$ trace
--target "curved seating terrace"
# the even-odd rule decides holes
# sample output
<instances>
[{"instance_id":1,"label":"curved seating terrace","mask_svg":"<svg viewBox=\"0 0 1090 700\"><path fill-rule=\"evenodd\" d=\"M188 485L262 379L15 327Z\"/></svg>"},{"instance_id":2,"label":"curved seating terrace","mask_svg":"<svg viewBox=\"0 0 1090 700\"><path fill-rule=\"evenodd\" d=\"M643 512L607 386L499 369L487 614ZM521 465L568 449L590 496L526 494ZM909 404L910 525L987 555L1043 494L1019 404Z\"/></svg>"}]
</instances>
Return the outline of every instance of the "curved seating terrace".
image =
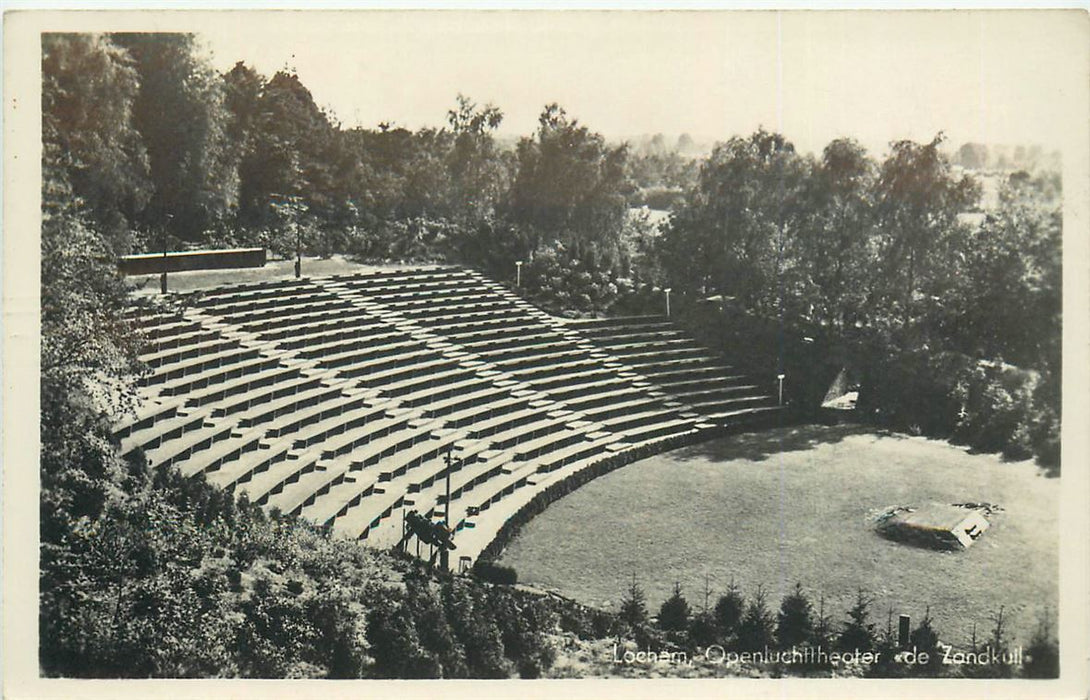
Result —
<instances>
[{"instance_id":1,"label":"curved seating terrace","mask_svg":"<svg viewBox=\"0 0 1090 700\"><path fill-rule=\"evenodd\" d=\"M134 309L127 316L145 335L142 357L150 371L141 381L142 407L114 430L124 452L142 451L152 466L168 466L247 496L257 503L306 518L335 532L385 548L401 541L403 512L410 509L454 523L459 555L474 558L488 546L507 520L546 488L610 458L635 457L751 424L776 414L775 398L659 316L568 321L551 317L474 271L451 267L424 268L217 287L181 296L181 311ZM447 450L456 458L447 473ZM451 500L445 503L449 475Z\"/></svg>"}]
</instances>

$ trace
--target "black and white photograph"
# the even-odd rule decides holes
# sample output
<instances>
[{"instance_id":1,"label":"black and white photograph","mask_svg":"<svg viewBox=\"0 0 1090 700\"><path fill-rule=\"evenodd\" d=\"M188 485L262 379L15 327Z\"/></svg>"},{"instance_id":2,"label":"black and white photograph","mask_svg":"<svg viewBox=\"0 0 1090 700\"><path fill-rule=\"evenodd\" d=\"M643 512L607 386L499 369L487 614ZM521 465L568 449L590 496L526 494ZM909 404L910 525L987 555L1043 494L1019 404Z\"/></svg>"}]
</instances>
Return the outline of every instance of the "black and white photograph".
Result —
<instances>
[{"instance_id":1,"label":"black and white photograph","mask_svg":"<svg viewBox=\"0 0 1090 700\"><path fill-rule=\"evenodd\" d=\"M5 658L9 698L132 695L358 697L395 693L618 695L744 692L774 697L825 694L1087 697L1087 366L1090 20L1085 10L807 11L517 9L250 11L9 12L5 18L4 422ZM383 682L468 679L467 684Z\"/></svg>"}]
</instances>

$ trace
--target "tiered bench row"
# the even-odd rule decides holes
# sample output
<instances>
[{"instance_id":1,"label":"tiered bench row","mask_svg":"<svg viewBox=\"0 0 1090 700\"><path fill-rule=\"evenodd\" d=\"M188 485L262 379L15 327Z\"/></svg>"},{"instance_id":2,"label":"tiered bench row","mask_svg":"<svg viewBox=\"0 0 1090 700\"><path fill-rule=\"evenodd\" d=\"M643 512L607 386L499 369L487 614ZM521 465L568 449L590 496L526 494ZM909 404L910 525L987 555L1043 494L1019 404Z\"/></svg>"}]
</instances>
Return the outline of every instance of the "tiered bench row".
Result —
<instances>
[{"instance_id":1,"label":"tiered bench row","mask_svg":"<svg viewBox=\"0 0 1090 700\"><path fill-rule=\"evenodd\" d=\"M475 556L512 513L546 487L611 455L694 435L776 409L768 395L658 317L568 323L545 315L498 285L467 269L433 267L218 287L175 299L178 310L134 309L128 318L144 333L147 373L140 381L144 401L138 412L115 427L123 452L144 454L150 463L205 478L265 506L307 518L338 533L391 547L403 539L402 518L409 508L458 527L459 554Z\"/></svg>"}]
</instances>

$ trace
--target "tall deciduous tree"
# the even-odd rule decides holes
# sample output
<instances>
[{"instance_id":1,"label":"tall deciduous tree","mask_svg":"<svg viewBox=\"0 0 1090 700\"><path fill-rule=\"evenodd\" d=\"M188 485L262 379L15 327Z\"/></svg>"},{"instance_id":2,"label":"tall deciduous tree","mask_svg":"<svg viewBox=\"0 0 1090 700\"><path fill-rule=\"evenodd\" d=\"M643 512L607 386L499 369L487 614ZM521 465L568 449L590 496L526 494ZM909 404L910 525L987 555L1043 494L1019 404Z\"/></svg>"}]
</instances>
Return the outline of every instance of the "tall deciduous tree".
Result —
<instances>
[{"instance_id":1,"label":"tall deciduous tree","mask_svg":"<svg viewBox=\"0 0 1090 700\"><path fill-rule=\"evenodd\" d=\"M838 139L827 145L809 180L807 208L793 253L797 260L797 273L790 291L798 295L797 303L803 316L819 324L842 328L853 320L859 320L868 313L867 303L872 282L874 255L873 237L874 227L873 194L877 168L860 145L849 139Z\"/></svg>"},{"instance_id":2,"label":"tall deciduous tree","mask_svg":"<svg viewBox=\"0 0 1090 700\"><path fill-rule=\"evenodd\" d=\"M42 542L59 541L73 520L96 515L104 505L121 463L106 438L108 420L131 406L134 396L132 377L141 370L135 356L139 339L122 314L129 292L112 261L116 251L82 208L68 179L61 152L50 146L43 155L41 252L41 426Z\"/></svg>"},{"instance_id":3,"label":"tall deciduous tree","mask_svg":"<svg viewBox=\"0 0 1090 700\"><path fill-rule=\"evenodd\" d=\"M78 199L86 208L92 221L109 234L107 240L122 253L128 246L128 228L147 203L151 188L148 178L148 158L140 133L134 128L132 118L133 106L139 90L139 77L127 52L101 34L42 34L42 109L43 183L47 186L59 186L62 190L42 193L56 202L68 197Z\"/></svg>"},{"instance_id":4,"label":"tall deciduous tree","mask_svg":"<svg viewBox=\"0 0 1090 700\"><path fill-rule=\"evenodd\" d=\"M95 572L88 571L86 553L78 551L80 539L92 530L117 494L126 470L109 439L109 421L131 405L135 395L133 377L139 370L135 352L139 340L121 313L129 293L112 262L117 248L101 230L106 226L81 207L82 202L68 178L72 174L81 177L108 164L88 160L85 170L69 157L116 156L125 149L109 148L110 125L95 124L100 133L70 134L77 153L66 153L53 133L45 138L42 165L40 435L40 513L42 613L39 620L44 652L43 668L85 669L99 659L99 648L85 636L77 640L63 631L72 623L76 628L94 627L109 616L96 617L86 608L72 609L93 596ZM64 39L56 39L48 51L71 49ZM117 549L109 551L113 565L119 560ZM43 116L47 124L52 118L47 111ZM46 85L53 78L46 72Z\"/></svg>"},{"instance_id":5,"label":"tall deciduous tree","mask_svg":"<svg viewBox=\"0 0 1090 700\"><path fill-rule=\"evenodd\" d=\"M962 262L943 329L961 351L971 355L1004 360L1025 367L1043 368L1048 365L1059 369L1062 303L1062 212L1058 202L1051 202L1039 183L1012 176L1001 191L999 209L988 214L981 226L965 234L957 253Z\"/></svg>"},{"instance_id":6,"label":"tall deciduous tree","mask_svg":"<svg viewBox=\"0 0 1090 700\"><path fill-rule=\"evenodd\" d=\"M447 164L451 179L451 210L456 219L470 225L483 221L490 216L505 184L506 174L504 164L496 150L492 135L502 122L503 114L498 108L490 104L480 107L468 97L458 94L456 107L448 112L447 121L454 138L447 159Z\"/></svg>"},{"instance_id":7,"label":"tall deciduous tree","mask_svg":"<svg viewBox=\"0 0 1090 700\"><path fill-rule=\"evenodd\" d=\"M627 152L626 146L608 147L602 136L581 125L556 104L549 104L540 114L536 135L521 140L517 150L518 172L508 197L508 215L510 220L528 232L530 253L545 245L562 242L575 259L593 263L601 271L623 265L622 233L626 215L626 195L630 190L625 167Z\"/></svg>"},{"instance_id":8,"label":"tall deciduous tree","mask_svg":"<svg viewBox=\"0 0 1090 700\"><path fill-rule=\"evenodd\" d=\"M796 153L793 145L781 135L760 130L747 138L736 137L717 146L702 167L696 188L690 193L687 203L676 212L662 242L664 261L672 286L691 292L716 293L737 297L744 308L764 313L777 313L780 309L784 291L781 285L792 264L793 241L799 234L804 208L804 186L811 164Z\"/></svg>"},{"instance_id":9,"label":"tall deciduous tree","mask_svg":"<svg viewBox=\"0 0 1090 700\"><path fill-rule=\"evenodd\" d=\"M882 165L877 185L876 213L880 240L881 271L885 281L884 296L890 312L907 326L920 312L925 299L942 293L951 278L949 271L958 262L954 250L959 230L957 217L979 199L980 189L970 176L956 176L940 147L945 137L940 133L928 145L902 140L893 144L891 152Z\"/></svg>"},{"instance_id":10,"label":"tall deciduous tree","mask_svg":"<svg viewBox=\"0 0 1090 700\"><path fill-rule=\"evenodd\" d=\"M133 58L140 82L140 89L133 106L133 123L142 136L148 154L153 193L141 221L146 228L166 227L179 238L194 240L204 231L229 217L238 201L237 152L229 140L227 131L228 117L221 78L201 54L194 35L177 33L121 33L111 35L113 41L127 49Z\"/></svg>"},{"instance_id":11,"label":"tall deciduous tree","mask_svg":"<svg viewBox=\"0 0 1090 700\"><path fill-rule=\"evenodd\" d=\"M264 172L264 166L258 154L265 134L262 129L262 106L261 101L266 79L254 69L240 61L223 76L224 104L227 111L225 131L236 154L239 182L237 222L245 227L253 227L255 220L269 219L269 212L261 210L267 199L262 193L263 180L272 174Z\"/></svg>"},{"instance_id":12,"label":"tall deciduous tree","mask_svg":"<svg viewBox=\"0 0 1090 700\"><path fill-rule=\"evenodd\" d=\"M252 123L249 145L240 165L241 186L240 218L244 225L258 227L273 225L275 221L274 203L288 197L298 197L315 215L324 216L333 212L333 171L334 129L327 115L316 105L310 92L293 73L280 71L263 85L254 105L254 76L235 68L231 94L238 97L232 108L235 123Z\"/></svg>"}]
</instances>

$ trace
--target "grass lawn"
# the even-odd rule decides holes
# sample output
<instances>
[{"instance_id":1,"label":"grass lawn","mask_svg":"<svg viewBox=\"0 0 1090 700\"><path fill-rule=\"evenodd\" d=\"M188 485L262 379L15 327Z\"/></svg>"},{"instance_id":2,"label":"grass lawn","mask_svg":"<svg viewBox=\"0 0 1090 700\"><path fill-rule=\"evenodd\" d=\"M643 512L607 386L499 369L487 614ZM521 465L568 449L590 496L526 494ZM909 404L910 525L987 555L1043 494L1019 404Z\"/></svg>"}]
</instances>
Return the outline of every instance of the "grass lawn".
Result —
<instances>
[{"instance_id":1,"label":"grass lawn","mask_svg":"<svg viewBox=\"0 0 1090 700\"><path fill-rule=\"evenodd\" d=\"M995 455L976 455L941 441L878 433L855 426L801 426L732 437L643 460L598 479L561 500L530 522L506 550L501 563L516 567L521 581L552 588L586 603L614 610L634 572L654 613L678 580L694 610L704 605L705 575L710 581L711 606L733 578L747 598L762 584L773 612L784 594L799 580L815 602L824 593L826 612L838 626L861 586L873 599L872 620L884 631L887 608L912 616L913 627L929 608L941 640L960 647L966 645L975 621L978 638L985 639L991 627L990 615L1003 606L1015 643L1027 644L1045 604L1055 613L1058 595L1058 517L1060 480L1041 477L1032 463L1005 463ZM889 505L931 502L950 503L972 501L999 504L1004 510L991 516L991 528L967 551L937 552L885 540L874 532L872 517Z\"/></svg>"}]
</instances>

